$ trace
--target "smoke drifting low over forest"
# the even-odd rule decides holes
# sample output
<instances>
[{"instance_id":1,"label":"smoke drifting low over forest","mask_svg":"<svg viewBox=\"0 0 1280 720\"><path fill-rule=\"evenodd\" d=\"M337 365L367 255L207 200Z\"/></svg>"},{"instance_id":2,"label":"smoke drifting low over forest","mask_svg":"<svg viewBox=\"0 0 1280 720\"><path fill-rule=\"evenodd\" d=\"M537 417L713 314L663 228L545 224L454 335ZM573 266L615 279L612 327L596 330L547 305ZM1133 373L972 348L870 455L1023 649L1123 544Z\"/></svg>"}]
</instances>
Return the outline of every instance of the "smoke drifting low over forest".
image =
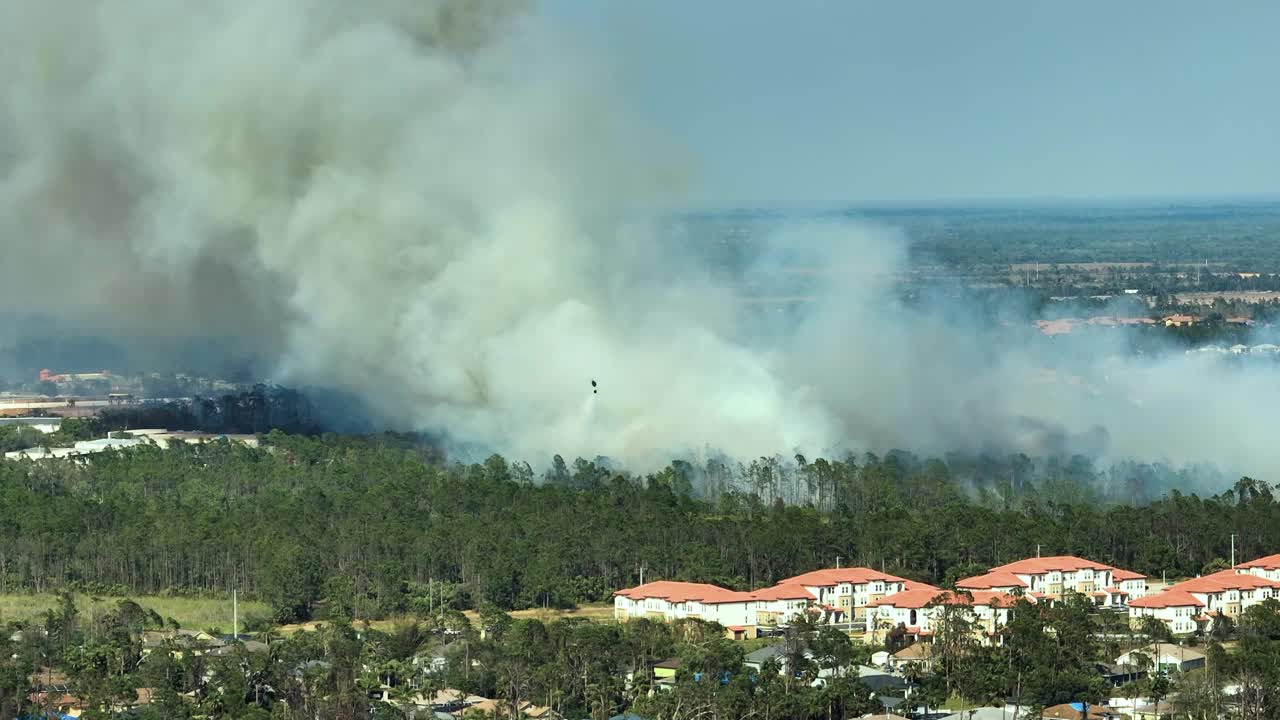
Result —
<instances>
[{"instance_id":1,"label":"smoke drifting low over forest","mask_svg":"<svg viewBox=\"0 0 1280 720\"><path fill-rule=\"evenodd\" d=\"M0 271L0 304L40 316L61 335L123 338L138 352L253 358L272 379L300 386L327 386L359 397L382 425L444 434L460 445L546 462L552 455L608 456L640 469L713 449L738 458L801 452L811 457L844 449L1080 453L1113 460L1210 461L1265 477L1280 465L1268 432L1280 394L1273 374L1262 369L1219 372L1190 359L1135 359L1116 342L1092 340L1050 352L950 301L901 303L893 279L907 266L907 240L891 228L839 222L783 223L752 263L764 276L797 254L824 268L845 268L814 290L816 301L783 322L765 321L735 297L737 291L669 237L669 224L642 220L675 207L697 161L636 120L625 88L609 81L607 65L525 3L493 0L212 0L194 5L160 0L92 0L67 8L38 0L3 0L0 4L0 231L8 251ZM0 335L0 349L22 343L29 329Z\"/></svg>"}]
</instances>

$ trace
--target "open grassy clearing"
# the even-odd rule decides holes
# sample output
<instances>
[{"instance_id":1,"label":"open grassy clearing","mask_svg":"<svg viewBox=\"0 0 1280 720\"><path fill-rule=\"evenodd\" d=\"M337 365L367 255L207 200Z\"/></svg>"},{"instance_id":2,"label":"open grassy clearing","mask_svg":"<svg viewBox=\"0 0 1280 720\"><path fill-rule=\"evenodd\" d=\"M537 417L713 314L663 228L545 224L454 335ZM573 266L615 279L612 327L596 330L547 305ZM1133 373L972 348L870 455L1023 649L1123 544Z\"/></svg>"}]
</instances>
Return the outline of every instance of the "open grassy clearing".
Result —
<instances>
[{"instance_id":1,"label":"open grassy clearing","mask_svg":"<svg viewBox=\"0 0 1280 720\"><path fill-rule=\"evenodd\" d=\"M540 608L512 611L509 615L517 619L537 618L545 622L559 619L574 618L583 618L599 622L613 622L613 606L609 604L585 604L573 609L561 610ZM367 621L371 628L384 631L389 630L401 624L414 622L412 615L381 620ZM304 630L313 630L324 624L324 620L288 625L280 627L281 634L289 634ZM464 611L465 616L474 623L480 618L477 611ZM363 626L366 621L356 620L357 625Z\"/></svg>"},{"instance_id":2,"label":"open grassy clearing","mask_svg":"<svg viewBox=\"0 0 1280 720\"><path fill-rule=\"evenodd\" d=\"M230 598L197 598L149 596L127 597L146 609L154 611L164 619L173 618L182 628L203 630L214 629L227 633L231 632L233 621L232 602ZM47 611L57 606L58 598L52 594L2 594L0 598L0 623L38 619ZM77 594L76 599L77 608L83 618L90 618L113 609L125 598L92 596ZM241 600L238 604L241 630L268 617L269 613L267 606L261 603Z\"/></svg>"}]
</instances>

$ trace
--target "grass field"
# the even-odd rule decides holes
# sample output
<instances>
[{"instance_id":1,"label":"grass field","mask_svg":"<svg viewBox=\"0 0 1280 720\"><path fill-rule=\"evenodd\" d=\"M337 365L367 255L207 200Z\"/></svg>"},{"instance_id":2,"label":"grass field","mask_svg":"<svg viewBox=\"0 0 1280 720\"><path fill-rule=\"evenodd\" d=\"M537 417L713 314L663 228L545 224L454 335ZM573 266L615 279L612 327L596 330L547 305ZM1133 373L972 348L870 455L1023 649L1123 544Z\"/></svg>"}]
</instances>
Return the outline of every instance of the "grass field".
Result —
<instances>
[{"instance_id":1,"label":"grass field","mask_svg":"<svg viewBox=\"0 0 1280 720\"><path fill-rule=\"evenodd\" d=\"M131 599L146 609L153 610L163 618L176 620L182 628L203 630L215 628L229 634L233 623L231 598L224 599L142 596ZM57 596L50 594L0 594L0 623L36 619L57 605ZM77 607L82 617L90 618L115 608L122 598L76 595ZM268 609L263 603L239 601L240 629L269 615Z\"/></svg>"},{"instance_id":2,"label":"grass field","mask_svg":"<svg viewBox=\"0 0 1280 720\"><path fill-rule=\"evenodd\" d=\"M512 611L509 615L517 619L537 618L545 622L553 620L569 618L583 618L599 622L613 622L613 606L609 604L587 604L568 610L556 610L532 609ZM389 630L401 624L413 622L413 618L407 616L382 620L370 621L368 624L371 628L384 631ZM304 630L310 631L325 623L323 621L287 625L280 628L282 634L289 634ZM464 614L473 623L478 620L478 612L465 610ZM363 625L362 621L357 620L356 624Z\"/></svg>"}]
</instances>

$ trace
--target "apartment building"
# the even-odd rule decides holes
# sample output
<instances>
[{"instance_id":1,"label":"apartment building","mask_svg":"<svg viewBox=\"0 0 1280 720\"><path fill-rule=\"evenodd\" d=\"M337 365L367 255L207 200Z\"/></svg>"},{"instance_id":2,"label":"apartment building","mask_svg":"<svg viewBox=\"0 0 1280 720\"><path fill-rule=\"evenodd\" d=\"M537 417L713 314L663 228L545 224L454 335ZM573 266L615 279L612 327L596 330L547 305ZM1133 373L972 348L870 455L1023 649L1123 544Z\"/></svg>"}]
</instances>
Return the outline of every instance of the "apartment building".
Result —
<instances>
[{"instance_id":1,"label":"apartment building","mask_svg":"<svg viewBox=\"0 0 1280 720\"><path fill-rule=\"evenodd\" d=\"M781 584L750 593L755 603L755 625L760 626L774 626L790 624L797 616L807 613L814 614L821 618L831 613L835 608L824 608L818 604L816 595L806 587L794 584ZM838 618L829 616L828 621L839 622Z\"/></svg>"},{"instance_id":2,"label":"apartment building","mask_svg":"<svg viewBox=\"0 0 1280 720\"><path fill-rule=\"evenodd\" d=\"M1056 556L1022 560L995 568L987 573L957 582L958 594L864 567L822 569L788 578L774 586L750 592L738 592L710 584L658 581L618 591L614 594L614 615L619 621L643 617L670 621L691 618L717 622L730 630L732 637L754 637L758 628L788 625L803 613L825 623L844 623L864 618L872 641L882 642L886 634L901 626L914 639L930 637L933 618L941 611L937 604L969 606L981 633L987 638L1008 620L1009 609L1020 595L1033 602L1056 599L1069 590L1087 595L1101 606L1121 606L1147 594L1145 576L1073 556ZM1201 607L1242 605L1247 600L1241 589L1234 595L1201 599ZM1258 589L1270 581L1256 579L1235 581L1237 585L1249 585L1248 600L1263 596ZM1159 611L1162 618L1169 613L1161 607L1144 608ZM1243 572L1237 577L1252 577ZM1170 619L1183 617L1175 613Z\"/></svg>"},{"instance_id":3,"label":"apartment building","mask_svg":"<svg viewBox=\"0 0 1280 720\"><path fill-rule=\"evenodd\" d=\"M1188 592L1204 603L1206 613L1213 614L1220 613L1234 619L1246 609L1270 598L1280 596L1280 581L1273 580L1247 573L1242 574L1231 570L1224 570L1212 574L1188 580L1173 585L1168 589Z\"/></svg>"},{"instance_id":4,"label":"apartment building","mask_svg":"<svg viewBox=\"0 0 1280 720\"><path fill-rule=\"evenodd\" d=\"M1274 554L1236 565L1234 569L1239 573L1253 575L1266 579L1280 581L1280 554Z\"/></svg>"},{"instance_id":5,"label":"apartment building","mask_svg":"<svg viewBox=\"0 0 1280 720\"><path fill-rule=\"evenodd\" d=\"M1146 576L1074 556L1050 556L1024 559L993 568L988 573L959 581L957 587L969 590L985 590L1007 592L1019 592L1038 599L1057 599L1067 592L1076 592L1090 597L1099 605L1116 606L1125 604L1129 599L1146 595Z\"/></svg>"},{"instance_id":6,"label":"apartment building","mask_svg":"<svg viewBox=\"0 0 1280 720\"><path fill-rule=\"evenodd\" d=\"M913 588L875 600L867 609L868 638L873 642L880 643L896 628L902 627L907 640L916 641L932 637L935 633L937 622L946 606L962 606L970 611L969 619L975 623L975 630L985 642L991 642L998 630L1008 623L1010 609L1017 601L1016 597L1004 592L979 590L962 592L945 591L931 586L916 584Z\"/></svg>"},{"instance_id":7,"label":"apartment building","mask_svg":"<svg viewBox=\"0 0 1280 720\"><path fill-rule=\"evenodd\" d=\"M963 579L955 583L958 589L970 591L995 591L1007 593L1027 592L1030 587L1029 583L1013 573L1005 571L992 571L985 574Z\"/></svg>"},{"instance_id":8,"label":"apartment building","mask_svg":"<svg viewBox=\"0 0 1280 720\"><path fill-rule=\"evenodd\" d=\"M658 620L671 621L688 618L700 619L718 623L728 628L741 628L735 632L754 636L756 602L749 593L737 592L710 584L669 581L657 581L614 592L614 618L623 621L642 617Z\"/></svg>"},{"instance_id":9,"label":"apartment building","mask_svg":"<svg viewBox=\"0 0 1280 720\"><path fill-rule=\"evenodd\" d=\"M1206 604L1189 591L1170 589L1157 593L1129 601L1128 610L1131 624L1135 626L1142 622L1143 617L1153 617L1165 623L1174 634L1187 634L1197 630L1200 622L1209 620L1202 613Z\"/></svg>"},{"instance_id":10,"label":"apartment building","mask_svg":"<svg viewBox=\"0 0 1280 720\"><path fill-rule=\"evenodd\" d=\"M881 598L903 591L911 585L910 581L893 575L863 567L833 568L814 571L783 580L780 584L801 586L813 594L818 604L838 609L845 618L864 618L867 607Z\"/></svg>"},{"instance_id":11,"label":"apartment building","mask_svg":"<svg viewBox=\"0 0 1280 720\"><path fill-rule=\"evenodd\" d=\"M1149 592L1147 577L1143 574L1117 568L1111 568L1111 585L1118 588L1125 597L1132 599L1143 597ZM1108 591L1111 588L1103 588Z\"/></svg>"}]
</instances>

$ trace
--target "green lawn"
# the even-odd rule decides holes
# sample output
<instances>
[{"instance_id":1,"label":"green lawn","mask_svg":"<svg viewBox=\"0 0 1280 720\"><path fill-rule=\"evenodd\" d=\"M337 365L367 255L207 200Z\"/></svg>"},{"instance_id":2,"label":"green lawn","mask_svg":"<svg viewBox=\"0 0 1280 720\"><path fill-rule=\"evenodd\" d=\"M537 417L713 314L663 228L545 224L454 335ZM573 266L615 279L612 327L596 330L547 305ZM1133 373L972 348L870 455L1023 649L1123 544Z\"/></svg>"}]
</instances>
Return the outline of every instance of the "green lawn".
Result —
<instances>
[{"instance_id":1,"label":"green lawn","mask_svg":"<svg viewBox=\"0 0 1280 720\"><path fill-rule=\"evenodd\" d=\"M182 628L203 630L214 629L230 634L232 628L232 602L230 598L199 598L142 596L130 598L146 609L153 610L163 618L176 620ZM57 605L57 596L50 594L2 594L0 598L0 624L37 618ZM122 598L76 595L78 611L87 619L115 608ZM267 606L261 603L241 600L239 604L240 627L242 632L246 626L256 621L260 622L269 615Z\"/></svg>"}]
</instances>

